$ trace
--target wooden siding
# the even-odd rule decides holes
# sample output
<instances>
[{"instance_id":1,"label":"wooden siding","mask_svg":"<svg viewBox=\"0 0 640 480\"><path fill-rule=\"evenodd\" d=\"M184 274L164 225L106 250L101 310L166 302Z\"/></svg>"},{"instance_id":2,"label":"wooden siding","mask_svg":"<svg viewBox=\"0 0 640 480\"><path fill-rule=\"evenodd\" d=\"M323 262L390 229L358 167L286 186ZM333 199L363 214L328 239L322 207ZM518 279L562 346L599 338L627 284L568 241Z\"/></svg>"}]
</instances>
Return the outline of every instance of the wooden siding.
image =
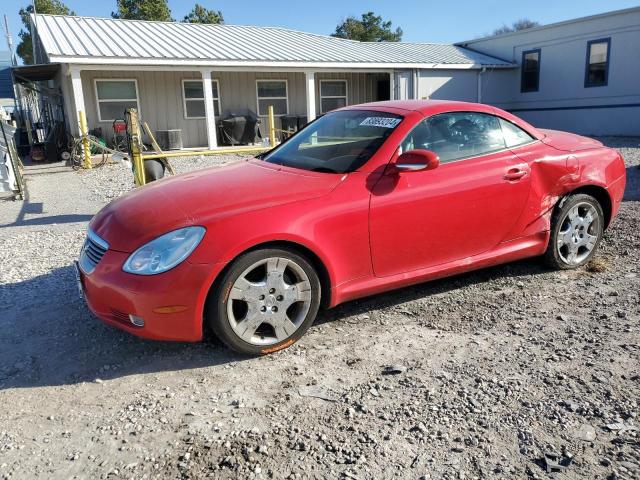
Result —
<instances>
[{"instance_id":1,"label":"wooden siding","mask_svg":"<svg viewBox=\"0 0 640 480\"><path fill-rule=\"evenodd\" d=\"M94 80L117 78L130 79L134 77L137 81L140 113L143 121L147 121L153 131L168 129L182 129L183 145L187 147L198 147L207 145L206 125L204 119L185 119L182 96L182 78L201 78L200 72L178 71L167 71L163 72L145 71L140 72L124 71L83 71L81 74L87 119L89 128L101 127L104 135L109 139L112 134L112 122L100 122L98 119Z\"/></svg>"},{"instance_id":2,"label":"wooden siding","mask_svg":"<svg viewBox=\"0 0 640 480\"><path fill-rule=\"evenodd\" d=\"M257 114L257 99L256 80L276 79L287 80L288 113L292 115L306 115L305 77L303 73L254 72L212 72L212 78L218 79L220 87L220 96L223 116L228 112L238 109L249 109ZM267 117L263 116L260 128L263 137L268 137ZM280 120L276 117L276 128L281 128Z\"/></svg>"},{"instance_id":3,"label":"wooden siding","mask_svg":"<svg viewBox=\"0 0 640 480\"><path fill-rule=\"evenodd\" d=\"M148 122L153 131L165 129L181 129L184 147L207 147L206 123L204 119L186 119L184 113L182 83L182 79L201 79L201 73L194 71L83 71L81 74L88 125L90 129L100 127L108 140L112 134L111 122L98 120L95 79L136 79L141 117ZM295 72L228 72L212 72L212 79L218 80L220 100L223 116L230 111L248 109L257 113L257 100L256 81L262 79L287 79L289 114L296 115L306 115L305 74ZM345 79L348 83L348 104L354 104L375 101L377 93L377 78L386 79L389 74L381 73L316 73L316 113L320 115L320 79ZM267 118L262 116L261 132L263 136L267 136ZM276 129L281 127L280 119L276 117Z\"/></svg>"},{"instance_id":4,"label":"wooden siding","mask_svg":"<svg viewBox=\"0 0 640 480\"><path fill-rule=\"evenodd\" d=\"M321 114L320 93L320 80L347 80L347 99L348 105L352 105L374 101L377 99L377 79L388 79L389 75L385 73L360 73L356 72L352 73L333 72L329 73L318 73L315 75L316 83L316 115Z\"/></svg>"}]
</instances>

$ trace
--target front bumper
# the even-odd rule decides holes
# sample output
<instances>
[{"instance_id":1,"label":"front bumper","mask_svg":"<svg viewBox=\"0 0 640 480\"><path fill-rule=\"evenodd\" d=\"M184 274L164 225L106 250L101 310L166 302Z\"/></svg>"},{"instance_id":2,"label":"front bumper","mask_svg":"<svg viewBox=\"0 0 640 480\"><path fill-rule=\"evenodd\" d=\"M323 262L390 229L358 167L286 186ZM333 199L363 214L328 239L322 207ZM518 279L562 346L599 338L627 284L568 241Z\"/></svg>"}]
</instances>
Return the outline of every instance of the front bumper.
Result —
<instances>
[{"instance_id":1,"label":"front bumper","mask_svg":"<svg viewBox=\"0 0 640 480\"><path fill-rule=\"evenodd\" d=\"M87 304L91 311L105 323L144 338L158 340L187 341L194 342L202 339L204 306L209 289L216 276L223 268L224 264L207 265L191 263L187 261L168 271L157 275L147 276L134 275L122 271L122 266L130 254L108 250L97 265L94 271L89 274L80 271L80 280ZM144 319L144 326L138 327L131 322L129 314Z\"/></svg>"},{"instance_id":2,"label":"front bumper","mask_svg":"<svg viewBox=\"0 0 640 480\"><path fill-rule=\"evenodd\" d=\"M624 175L619 178L611 183L607 188L609 192L610 197L612 201L612 208L610 222L616 216L619 210L622 201L624 196L624 192L626 184L626 175Z\"/></svg>"}]
</instances>

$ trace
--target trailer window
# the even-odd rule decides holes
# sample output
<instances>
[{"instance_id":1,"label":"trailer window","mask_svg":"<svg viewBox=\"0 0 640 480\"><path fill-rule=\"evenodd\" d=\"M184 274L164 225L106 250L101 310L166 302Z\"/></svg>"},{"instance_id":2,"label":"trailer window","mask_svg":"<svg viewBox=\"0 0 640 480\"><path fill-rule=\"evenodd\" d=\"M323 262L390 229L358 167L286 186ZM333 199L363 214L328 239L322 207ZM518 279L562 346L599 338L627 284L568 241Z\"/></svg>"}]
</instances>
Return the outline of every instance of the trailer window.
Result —
<instances>
[{"instance_id":1,"label":"trailer window","mask_svg":"<svg viewBox=\"0 0 640 480\"><path fill-rule=\"evenodd\" d=\"M521 88L521 92L537 92L539 89L540 63L540 49L525 51L522 54L522 59Z\"/></svg>"},{"instance_id":2,"label":"trailer window","mask_svg":"<svg viewBox=\"0 0 640 480\"><path fill-rule=\"evenodd\" d=\"M587 55L585 81L585 87L591 87L606 86L608 82L609 53L610 49L610 39L593 40L587 43Z\"/></svg>"}]
</instances>

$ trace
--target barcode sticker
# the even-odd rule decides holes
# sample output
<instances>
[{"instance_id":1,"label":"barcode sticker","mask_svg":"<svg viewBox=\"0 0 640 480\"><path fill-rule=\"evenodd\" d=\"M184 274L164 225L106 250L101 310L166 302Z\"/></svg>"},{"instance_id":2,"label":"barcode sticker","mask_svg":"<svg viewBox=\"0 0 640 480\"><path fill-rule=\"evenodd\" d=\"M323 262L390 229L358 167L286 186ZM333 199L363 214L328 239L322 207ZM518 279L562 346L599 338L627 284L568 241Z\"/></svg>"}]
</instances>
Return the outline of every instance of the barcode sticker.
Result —
<instances>
[{"instance_id":1,"label":"barcode sticker","mask_svg":"<svg viewBox=\"0 0 640 480\"><path fill-rule=\"evenodd\" d=\"M388 128L395 128L402 120L398 118L388 117L367 117L359 124L362 126L370 126Z\"/></svg>"}]
</instances>

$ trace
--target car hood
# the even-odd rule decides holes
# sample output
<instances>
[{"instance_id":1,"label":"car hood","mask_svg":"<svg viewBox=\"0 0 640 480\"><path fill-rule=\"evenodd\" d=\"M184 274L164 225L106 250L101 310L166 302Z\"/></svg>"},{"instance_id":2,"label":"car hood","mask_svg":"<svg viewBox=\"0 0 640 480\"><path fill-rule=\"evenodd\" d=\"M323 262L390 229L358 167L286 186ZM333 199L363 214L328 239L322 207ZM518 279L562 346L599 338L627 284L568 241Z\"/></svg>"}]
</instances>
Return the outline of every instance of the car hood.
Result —
<instances>
[{"instance_id":1,"label":"car hood","mask_svg":"<svg viewBox=\"0 0 640 480\"><path fill-rule=\"evenodd\" d=\"M169 231L189 225L206 225L223 217L326 195L341 182L343 175L311 172L270 164L257 160L250 160L236 163L220 168L214 167L166 178L133 190L104 207L90 222L90 228L108 243L111 249L126 252L131 252L147 242Z\"/></svg>"},{"instance_id":2,"label":"car hood","mask_svg":"<svg viewBox=\"0 0 640 480\"><path fill-rule=\"evenodd\" d=\"M603 147L602 143L594 139L566 132L546 129L537 129L545 135L541 140L542 142L559 150L572 152L576 151Z\"/></svg>"}]
</instances>

